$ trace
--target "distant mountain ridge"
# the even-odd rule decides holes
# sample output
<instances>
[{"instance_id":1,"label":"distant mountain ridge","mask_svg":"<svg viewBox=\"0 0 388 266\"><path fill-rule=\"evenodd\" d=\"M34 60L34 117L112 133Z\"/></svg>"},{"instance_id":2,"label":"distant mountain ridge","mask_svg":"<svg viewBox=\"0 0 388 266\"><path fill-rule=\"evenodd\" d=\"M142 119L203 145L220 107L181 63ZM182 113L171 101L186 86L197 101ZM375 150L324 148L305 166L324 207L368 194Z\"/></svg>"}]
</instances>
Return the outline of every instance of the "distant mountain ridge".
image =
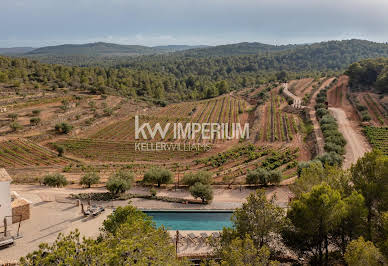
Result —
<instances>
[{"instance_id":1,"label":"distant mountain ridge","mask_svg":"<svg viewBox=\"0 0 388 266\"><path fill-rule=\"evenodd\" d=\"M94 43L80 44L67 44L52 46L48 46L35 49L31 51L26 52L26 55L37 55L41 56L43 55L50 56L48 55L63 56L122 56L145 55L155 54L179 51L201 47L203 46L175 45L171 45L150 47L146 46L138 45L124 45L111 43L99 42Z\"/></svg>"},{"instance_id":2,"label":"distant mountain ridge","mask_svg":"<svg viewBox=\"0 0 388 266\"><path fill-rule=\"evenodd\" d=\"M0 48L0 54L3 55L15 55L24 54L34 50L37 48L29 47L12 47L10 48Z\"/></svg>"},{"instance_id":3,"label":"distant mountain ridge","mask_svg":"<svg viewBox=\"0 0 388 266\"><path fill-rule=\"evenodd\" d=\"M203 57L212 56L226 56L249 55L263 54L282 51L293 49L297 47L302 45L293 44L283 45L273 45L256 42L243 42L239 43L214 46L200 48L196 48L183 51L181 54L187 56Z\"/></svg>"}]
</instances>

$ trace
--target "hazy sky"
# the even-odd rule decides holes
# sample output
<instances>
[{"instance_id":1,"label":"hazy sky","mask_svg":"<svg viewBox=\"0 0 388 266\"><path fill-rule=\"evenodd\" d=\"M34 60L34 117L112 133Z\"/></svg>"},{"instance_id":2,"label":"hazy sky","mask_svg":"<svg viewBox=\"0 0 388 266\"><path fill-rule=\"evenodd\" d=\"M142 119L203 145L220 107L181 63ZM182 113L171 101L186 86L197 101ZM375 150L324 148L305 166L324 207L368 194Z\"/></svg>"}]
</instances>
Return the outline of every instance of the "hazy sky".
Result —
<instances>
[{"instance_id":1,"label":"hazy sky","mask_svg":"<svg viewBox=\"0 0 388 266\"><path fill-rule=\"evenodd\" d=\"M67 43L81 43L101 41L125 44L157 45L174 44L206 44L211 45L249 41L255 41L272 44L304 43L335 39L359 38L383 42L388 42L388 0L0 0L0 47L27 46L34 47Z\"/></svg>"}]
</instances>

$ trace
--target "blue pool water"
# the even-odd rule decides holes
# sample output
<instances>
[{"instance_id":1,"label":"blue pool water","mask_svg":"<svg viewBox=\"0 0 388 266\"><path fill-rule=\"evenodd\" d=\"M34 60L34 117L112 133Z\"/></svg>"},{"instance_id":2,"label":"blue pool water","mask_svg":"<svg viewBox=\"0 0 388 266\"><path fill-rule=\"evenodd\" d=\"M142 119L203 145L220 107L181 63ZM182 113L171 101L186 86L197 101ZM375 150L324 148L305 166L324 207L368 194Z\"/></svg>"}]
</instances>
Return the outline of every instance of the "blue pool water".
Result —
<instances>
[{"instance_id":1,"label":"blue pool water","mask_svg":"<svg viewBox=\"0 0 388 266\"><path fill-rule=\"evenodd\" d=\"M210 230L214 231L218 230L222 230L223 227L232 227L232 223L230 219L232 215L232 211L198 210L183 210L179 211L163 210L143 210L143 212L152 217L157 227L163 225L168 230Z\"/></svg>"}]
</instances>

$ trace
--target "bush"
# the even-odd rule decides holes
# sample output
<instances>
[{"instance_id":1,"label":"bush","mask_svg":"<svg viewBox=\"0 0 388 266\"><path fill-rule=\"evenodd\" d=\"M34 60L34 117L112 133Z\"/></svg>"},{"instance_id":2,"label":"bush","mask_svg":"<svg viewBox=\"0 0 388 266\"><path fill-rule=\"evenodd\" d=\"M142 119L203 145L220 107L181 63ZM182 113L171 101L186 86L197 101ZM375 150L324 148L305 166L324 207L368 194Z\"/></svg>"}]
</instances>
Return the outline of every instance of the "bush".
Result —
<instances>
[{"instance_id":1,"label":"bush","mask_svg":"<svg viewBox=\"0 0 388 266\"><path fill-rule=\"evenodd\" d=\"M63 122L64 123L59 123L55 125L55 132L61 134L66 134L70 133L73 128L73 126L67 123Z\"/></svg>"},{"instance_id":2,"label":"bush","mask_svg":"<svg viewBox=\"0 0 388 266\"><path fill-rule=\"evenodd\" d=\"M364 265L385 265L386 262L383 256L379 250L371 241L365 241L363 237L360 237L356 240L352 240L346 248L346 251L344 255L345 260L349 266Z\"/></svg>"},{"instance_id":3,"label":"bush","mask_svg":"<svg viewBox=\"0 0 388 266\"><path fill-rule=\"evenodd\" d=\"M201 199L203 203L205 203L213 199L213 191L211 186L197 182L192 186L190 187L190 191L191 195L195 198L199 198Z\"/></svg>"},{"instance_id":4,"label":"bush","mask_svg":"<svg viewBox=\"0 0 388 266\"><path fill-rule=\"evenodd\" d=\"M325 114L319 122L320 122L320 125L332 123L332 124L336 124L336 121L334 117L329 114L326 115Z\"/></svg>"},{"instance_id":5,"label":"bush","mask_svg":"<svg viewBox=\"0 0 388 266\"><path fill-rule=\"evenodd\" d=\"M41 121L42 120L38 117L34 117L30 119L30 124L33 125L38 125Z\"/></svg>"},{"instance_id":6,"label":"bush","mask_svg":"<svg viewBox=\"0 0 388 266\"><path fill-rule=\"evenodd\" d=\"M204 171L200 171L198 172L185 174L182 180L182 183L190 187L191 186L198 182L206 185L210 185L212 182L212 174L208 172Z\"/></svg>"},{"instance_id":7,"label":"bush","mask_svg":"<svg viewBox=\"0 0 388 266\"><path fill-rule=\"evenodd\" d=\"M130 172L122 170L113 174L109 179L106 185L107 189L113 194L116 195L120 193L123 193L130 189L132 185L132 183L134 179L134 174Z\"/></svg>"},{"instance_id":8,"label":"bush","mask_svg":"<svg viewBox=\"0 0 388 266\"><path fill-rule=\"evenodd\" d=\"M161 184L168 184L173 182L172 178L172 174L169 170L162 168L157 168L156 167L149 169L144 175L143 182L147 184L155 184L155 182L159 188Z\"/></svg>"},{"instance_id":9,"label":"bush","mask_svg":"<svg viewBox=\"0 0 388 266\"><path fill-rule=\"evenodd\" d=\"M266 169L262 168L258 168L256 169L248 172L246 180L247 184L251 184L262 185L266 186L269 182L269 173Z\"/></svg>"},{"instance_id":10,"label":"bush","mask_svg":"<svg viewBox=\"0 0 388 266\"><path fill-rule=\"evenodd\" d=\"M107 107L107 109L106 107L103 111L105 116L111 116L113 114L113 110L112 109Z\"/></svg>"},{"instance_id":11,"label":"bush","mask_svg":"<svg viewBox=\"0 0 388 266\"><path fill-rule=\"evenodd\" d=\"M11 113L6 116L12 120L12 121L16 121L18 117L18 114L14 113Z\"/></svg>"},{"instance_id":12,"label":"bush","mask_svg":"<svg viewBox=\"0 0 388 266\"><path fill-rule=\"evenodd\" d=\"M343 136L330 136L329 134L329 136L325 138L325 142L329 143L333 143L339 145L343 147L346 145L346 141Z\"/></svg>"},{"instance_id":13,"label":"bush","mask_svg":"<svg viewBox=\"0 0 388 266\"><path fill-rule=\"evenodd\" d=\"M33 110L32 113L33 116L39 116L41 112L41 110L37 109L35 110Z\"/></svg>"},{"instance_id":14,"label":"bush","mask_svg":"<svg viewBox=\"0 0 388 266\"><path fill-rule=\"evenodd\" d=\"M10 123L9 128L10 126L11 131L15 132L23 128L23 126L16 122L12 122L14 123Z\"/></svg>"},{"instance_id":15,"label":"bush","mask_svg":"<svg viewBox=\"0 0 388 266\"><path fill-rule=\"evenodd\" d=\"M315 158L320 161L321 161L323 165L327 165L326 164L333 166L341 166L343 161L343 157L340 155L334 152L329 152L331 153L325 153Z\"/></svg>"},{"instance_id":16,"label":"bush","mask_svg":"<svg viewBox=\"0 0 388 266\"><path fill-rule=\"evenodd\" d=\"M341 146L334 143L328 142L326 142L324 146L325 151L328 152L334 152L341 155L345 154L345 150L344 147Z\"/></svg>"},{"instance_id":17,"label":"bush","mask_svg":"<svg viewBox=\"0 0 388 266\"><path fill-rule=\"evenodd\" d=\"M98 184L98 183L100 180L100 176L95 172L91 172L87 173L82 177L80 181L80 185L81 185L85 186L89 188L94 184Z\"/></svg>"},{"instance_id":18,"label":"bush","mask_svg":"<svg viewBox=\"0 0 388 266\"><path fill-rule=\"evenodd\" d=\"M325 108L320 108L316 110L316 114L318 118L322 118L324 116L329 114L329 111Z\"/></svg>"},{"instance_id":19,"label":"bush","mask_svg":"<svg viewBox=\"0 0 388 266\"><path fill-rule=\"evenodd\" d=\"M371 119L371 117L368 112L369 111L362 111L361 114L361 119L363 122L368 121L372 120Z\"/></svg>"},{"instance_id":20,"label":"bush","mask_svg":"<svg viewBox=\"0 0 388 266\"><path fill-rule=\"evenodd\" d=\"M62 157L65 151L65 147L61 145L55 144L54 143L54 147L57 152L58 152L58 156L61 157Z\"/></svg>"},{"instance_id":21,"label":"bush","mask_svg":"<svg viewBox=\"0 0 388 266\"><path fill-rule=\"evenodd\" d=\"M154 197L156 196L157 192L154 188L151 188L150 191L151 196Z\"/></svg>"},{"instance_id":22,"label":"bush","mask_svg":"<svg viewBox=\"0 0 388 266\"><path fill-rule=\"evenodd\" d=\"M297 169L297 173L298 177L300 177L303 169L311 167L312 164L317 164L321 166L322 166L322 164L320 160L313 160L311 161L303 161L298 163Z\"/></svg>"},{"instance_id":23,"label":"bush","mask_svg":"<svg viewBox=\"0 0 388 266\"><path fill-rule=\"evenodd\" d=\"M47 186L54 187L62 187L67 185L68 183L67 179L61 174L58 173L54 174L49 174L43 177L43 184Z\"/></svg>"},{"instance_id":24,"label":"bush","mask_svg":"<svg viewBox=\"0 0 388 266\"><path fill-rule=\"evenodd\" d=\"M282 176L280 171L276 170L273 170L269 172L269 182L272 184L276 184L280 183L281 179L282 181Z\"/></svg>"}]
</instances>

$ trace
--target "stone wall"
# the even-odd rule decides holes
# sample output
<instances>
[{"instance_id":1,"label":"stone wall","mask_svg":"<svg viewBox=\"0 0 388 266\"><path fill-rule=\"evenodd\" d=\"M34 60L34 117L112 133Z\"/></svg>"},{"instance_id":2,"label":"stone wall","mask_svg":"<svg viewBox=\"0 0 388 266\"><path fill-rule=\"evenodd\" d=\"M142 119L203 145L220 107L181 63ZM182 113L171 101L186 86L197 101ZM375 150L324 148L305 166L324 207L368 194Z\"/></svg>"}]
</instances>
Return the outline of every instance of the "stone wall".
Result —
<instances>
[{"instance_id":1,"label":"stone wall","mask_svg":"<svg viewBox=\"0 0 388 266\"><path fill-rule=\"evenodd\" d=\"M12 202L12 223L18 223L19 221L23 221L29 219L30 217L30 204L26 201L21 199L17 199Z\"/></svg>"}]
</instances>

